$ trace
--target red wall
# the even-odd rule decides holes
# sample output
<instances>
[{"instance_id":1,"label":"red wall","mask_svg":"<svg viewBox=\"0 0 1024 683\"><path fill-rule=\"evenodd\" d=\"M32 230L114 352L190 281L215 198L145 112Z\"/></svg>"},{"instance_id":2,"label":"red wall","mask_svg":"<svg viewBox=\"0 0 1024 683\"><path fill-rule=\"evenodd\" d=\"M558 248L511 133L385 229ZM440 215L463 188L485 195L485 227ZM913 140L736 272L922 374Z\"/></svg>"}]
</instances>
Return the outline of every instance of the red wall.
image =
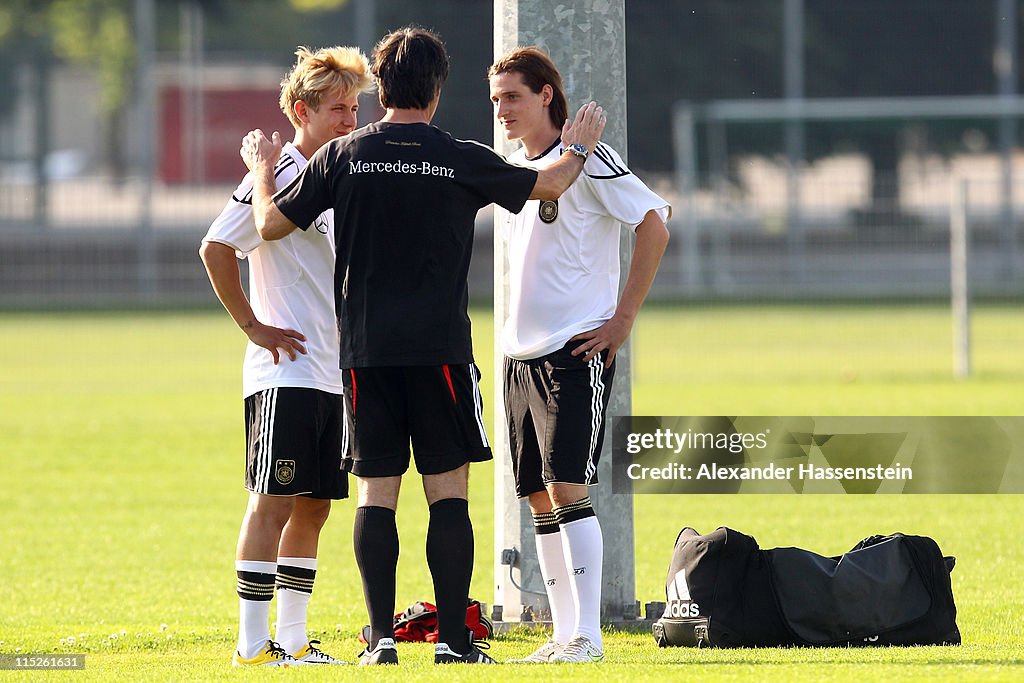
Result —
<instances>
[{"instance_id":1,"label":"red wall","mask_svg":"<svg viewBox=\"0 0 1024 683\"><path fill-rule=\"evenodd\" d=\"M279 92L275 89L240 88L236 89L208 89L203 93L205 146L203 182L238 182L246 170L238 154L241 139L250 129L261 128L266 132L279 131L286 142L293 137L291 124L277 106ZM159 178L168 183L198 182L199 177L185 178L189 168L185 156L194 150L183 120L182 99L190 93L178 87L162 88L159 96L160 110ZM199 164L193 164L192 169L198 169Z\"/></svg>"}]
</instances>

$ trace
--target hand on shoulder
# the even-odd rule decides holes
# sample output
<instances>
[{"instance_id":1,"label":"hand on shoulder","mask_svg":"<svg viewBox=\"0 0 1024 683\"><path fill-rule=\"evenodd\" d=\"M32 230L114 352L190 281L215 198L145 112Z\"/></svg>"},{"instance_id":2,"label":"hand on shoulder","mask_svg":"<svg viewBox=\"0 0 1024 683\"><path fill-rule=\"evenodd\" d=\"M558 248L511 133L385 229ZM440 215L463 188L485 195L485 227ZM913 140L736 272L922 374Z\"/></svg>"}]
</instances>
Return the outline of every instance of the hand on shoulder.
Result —
<instances>
[{"instance_id":1,"label":"hand on shoulder","mask_svg":"<svg viewBox=\"0 0 1024 683\"><path fill-rule=\"evenodd\" d=\"M563 144L567 147L573 144L581 144L587 148L588 152L592 152L600 140L606 124L606 116L602 108L595 102L591 101L581 106L572 122L567 119L563 127L561 137Z\"/></svg>"},{"instance_id":2,"label":"hand on shoulder","mask_svg":"<svg viewBox=\"0 0 1024 683\"><path fill-rule=\"evenodd\" d=\"M283 150L283 143L280 133L275 131L269 139L260 128L249 132L242 140L239 154L251 172L261 161L272 167L276 164Z\"/></svg>"}]
</instances>

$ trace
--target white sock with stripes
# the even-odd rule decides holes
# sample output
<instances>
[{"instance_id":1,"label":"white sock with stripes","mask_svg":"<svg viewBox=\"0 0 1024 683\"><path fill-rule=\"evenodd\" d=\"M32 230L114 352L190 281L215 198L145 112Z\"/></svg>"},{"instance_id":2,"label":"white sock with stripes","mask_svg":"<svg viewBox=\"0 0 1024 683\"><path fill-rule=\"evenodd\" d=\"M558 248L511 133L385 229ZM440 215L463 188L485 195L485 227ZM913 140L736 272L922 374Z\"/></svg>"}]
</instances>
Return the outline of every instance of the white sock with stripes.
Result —
<instances>
[{"instance_id":1,"label":"white sock with stripes","mask_svg":"<svg viewBox=\"0 0 1024 683\"><path fill-rule=\"evenodd\" d=\"M239 602L239 618L238 651L244 659L250 659L264 649L270 637L269 621L270 601L273 595L274 577L278 568L275 562L248 560L236 560L235 564L238 584Z\"/></svg>"},{"instance_id":2,"label":"white sock with stripes","mask_svg":"<svg viewBox=\"0 0 1024 683\"><path fill-rule=\"evenodd\" d=\"M308 643L307 624L307 611L310 600L317 562L317 558L278 557L277 589L277 617L275 639L289 654L294 654Z\"/></svg>"}]
</instances>

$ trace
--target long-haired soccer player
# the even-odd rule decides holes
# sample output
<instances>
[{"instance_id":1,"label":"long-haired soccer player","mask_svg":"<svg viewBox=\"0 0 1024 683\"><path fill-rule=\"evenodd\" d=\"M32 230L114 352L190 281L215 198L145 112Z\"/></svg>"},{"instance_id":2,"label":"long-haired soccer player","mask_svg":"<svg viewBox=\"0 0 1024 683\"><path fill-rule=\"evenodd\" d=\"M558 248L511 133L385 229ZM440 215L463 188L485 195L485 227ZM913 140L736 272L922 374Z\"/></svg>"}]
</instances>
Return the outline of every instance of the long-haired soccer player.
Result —
<instances>
[{"instance_id":1,"label":"long-haired soccer player","mask_svg":"<svg viewBox=\"0 0 1024 683\"><path fill-rule=\"evenodd\" d=\"M504 386L507 423L517 494L528 499L534 517L538 555L553 619L553 637L521 662L589 662L603 659L600 616L603 537L586 489L597 484L597 468L618 347L625 341L653 280L668 241L665 224L671 207L630 172L614 149L602 142L590 149L566 143L560 135L568 112L560 74L547 53L534 46L511 50L490 67L488 74L494 112L508 139L523 143L509 160L542 170L568 150L585 158L583 173L558 200L530 201L495 230L507 240L509 264L509 316L499 337L505 355ZM620 222L636 229L635 251L622 296L618 301Z\"/></svg>"}]
</instances>

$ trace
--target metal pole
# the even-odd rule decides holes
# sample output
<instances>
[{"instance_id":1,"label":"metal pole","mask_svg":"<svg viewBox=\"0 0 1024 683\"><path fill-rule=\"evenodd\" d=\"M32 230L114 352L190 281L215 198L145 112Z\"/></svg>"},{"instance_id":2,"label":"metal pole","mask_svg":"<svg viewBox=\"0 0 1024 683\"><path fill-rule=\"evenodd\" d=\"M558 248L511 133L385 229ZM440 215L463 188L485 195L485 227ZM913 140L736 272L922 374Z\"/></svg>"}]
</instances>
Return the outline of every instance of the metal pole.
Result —
<instances>
[{"instance_id":1,"label":"metal pole","mask_svg":"<svg viewBox=\"0 0 1024 683\"><path fill-rule=\"evenodd\" d=\"M805 140L804 122L796 117L785 122L784 134L787 162L787 239L791 270L797 282L806 280L805 253L805 227L802 219L800 185L800 170L805 154L804 144ZM783 32L784 50L784 94L787 104L796 112L805 96L804 73L804 0L784 0L784 28Z\"/></svg>"},{"instance_id":2,"label":"metal pole","mask_svg":"<svg viewBox=\"0 0 1024 683\"><path fill-rule=\"evenodd\" d=\"M194 142L195 168L195 182L202 185L205 181L206 147L205 95L204 72L203 68L205 32L203 6L196 0L191 0L190 9L192 26L191 58L191 70L192 126L188 133Z\"/></svg>"},{"instance_id":3,"label":"metal pole","mask_svg":"<svg viewBox=\"0 0 1024 683\"><path fill-rule=\"evenodd\" d=\"M180 94L179 111L184 139L182 144L183 162L183 181L190 184L203 184L205 177L205 126L203 73L204 31L203 10L197 0L189 0L180 4L179 17L180 34L179 49L179 90Z\"/></svg>"},{"instance_id":4,"label":"metal pole","mask_svg":"<svg viewBox=\"0 0 1024 683\"><path fill-rule=\"evenodd\" d=\"M373 48L377 40L376 29L376 4L374 0L355 0L354 4L355 16L355 25L357 45L368 54Z\"/></svg>"},{"instance_id":5,"label":"metal pole","mask_svg":"<svg viewBox=\"0 0 1024 683\"><path fill-rule=\"evenodd\" d=\"M157 273L156 252L152 221L152 188L155 165L154 139L155 133L155 92L152 69L155 40L155 17L154 0L135 0L135 31L138 54L136 73L137 100L136 111L137 144L138 154L137 162L141 185L139 201L139 213L137 233L138 265L138 284L140 296L145 300L155 296Z\"/></svg>"},{"instance_id":6,"label":"metal pole","mask_svg":"<svg viewBox=\"0 0 1024 683\"><path fill-rule=\"evenodd\" d=\"M517 45L538 44L548 50L563 75L571 115L585 100L598 100L608 113L608 124L602 139L626 157L625 0L567 0L556 5L545 0L494 0L494 49L496 57ZM545 611L547 602L537 561L532 519L526 501L516 500L511 473L499 369L495 389L495 537L497 556L495 560L495 606L501 608L501 621L520 621L523 606ZM597 473L602 485L590 488L590 496L601 523L605 542L602 589L602 620L613 623L637 617L636 601L632 496L611 494L611 439L607 437ZM630 348L628 343L618 350L616 376L607 417L631 414ZM507 315L507 273L501 227L504 223L500 213L495 218L495 322L496 336ZM628 234L620 242L621 285L628 271L632 250ZM508 565L502 563L502 549L517 548L520 557L510 579ZM500 151L510 150L495 126L495 147ZM503 359L495 349L496 368L501 369Z\"/></svg>"},{"instance_id":7,"label":"metal pole","mask_svg":"<svg viewBox=\"0 0 1024 683\"><path fill-rule=\"evenodd\" d=\"M356 45L370 56L378 38L376 24L376 0L356 0L353 4L355 35ZM384 113L375 97L367 99L360 108L358 115L359 126L365 125L378 120Z\"/></svg>"},{"instance_id":8,"label":"metal pole","mask_svg":"<svg viewBox=\"0 0 1024 683\"><path fill-rule=\"evenodd\" d=\"M714 203L717 216L724 215L722 210L726 208L728 147L725 122L720 121L708 121L706 126L708 147L709 167L714 195ZM728 228L722 229L716 226L710 233L711 267L710 265L711 285L715 294L721 295L730 291L733 280L731 269L731 232Z\"/></svg>"},{"instance_id":9,"label":"metal pole","mask_svg":"<svg viewBox=\"0 0 1024 683\"><path fill-rule=\"evenodd\" d=\"M1002 173L1001 223L1003 262L1003 271L1012 279L1017 275L1017 240L1013 196L1013 157L1017 144L1017 118L1007 115L999 119L999 138ZM1017 92L1017 0L999 0L997 5L996 22L997 43L993 61L998 83L998 95L1008 99L1013 98Z\"/></svg>"},{"instance_id":10,"label":"metal pole","mask_svg":"<svg viewBox=\"0 0 1024 683\"><path fill-rule=\"evenodd\" d=\"M33 221L38 229L45 230L49 223L49 190L50 180L47 162L51 145L51 128L52 122L50 114L52 104L51 91L52 62L53 58L49 36L44 34L39 40L38 54L35 63L35 112L32 167L33 171L35 190L34 194Z\"/></svg>"},{"instance_id":11,"label":"metal pole","mask_svg":"<svg viewBox=\"0 0 1024 683\"><path fill-rule=\"evenodd\" d=\"M696 208L697 166L696 116L692 107L682 102L675 106L673 113L673 141L676 161L675 178L675 186L680 198L680 205L675 213L677 223L682 225L681 246L678 257L679 282L687 292L696 293L700 290L702 281L699 253L700 245L700 226Z\"/></svg>"},{"instance_id":12,"label":"metal pole","mask_svg":"<svg viewBox=\"0 0 1024 683\"><path fill-rule=\"evenodd\" d=\"M967 212L969 198L967 180L962 179L954 182L951 206L950 235L951 279L951 302L953 333L953 375L958 380L969 378L971 371L970 307L969 276L969 230Z\"/></svg>"},{"instance_id":13,"label":"metal pole","mask_svg":"<svg viewBox=\"0 0 1024 683\"><path fill-rule=\"evenodd\" d=\"M179 4L179 41L178 112L183 138L179 146L182 159L182 182L191 184L196 177L195 166L196 160L192 113L192 104L194 97L192 62L193 25L191 15L194 6L190 0Z\"/></svg>"}]
</instances>

